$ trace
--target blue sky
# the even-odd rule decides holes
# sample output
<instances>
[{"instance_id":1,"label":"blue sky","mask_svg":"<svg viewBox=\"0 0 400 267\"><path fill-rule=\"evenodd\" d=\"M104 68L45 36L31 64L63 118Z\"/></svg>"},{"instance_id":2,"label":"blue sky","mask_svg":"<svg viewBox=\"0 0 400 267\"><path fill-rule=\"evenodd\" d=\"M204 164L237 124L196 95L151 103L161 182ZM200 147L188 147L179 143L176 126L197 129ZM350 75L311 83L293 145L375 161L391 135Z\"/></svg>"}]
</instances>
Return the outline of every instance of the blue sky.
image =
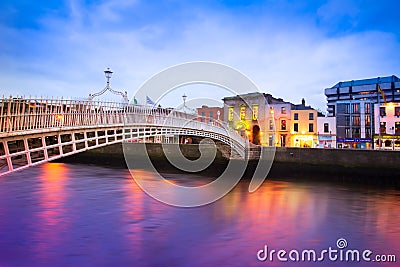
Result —
<instances>
[{"instance_id":1,"label":"blue sky","mask_svg":"<svg viewBox=\"0 0 400 267\"><path fill-rule=\"evenodd\" d=\"M130 99L143 82L158 72L170 66L189 61L212 61L232 66L250 77L264 91L298 104L303 97L315 108L326 109L323 89L332 86L339 81L390 75L400 75L400 22L398 18L399 2L384 0L348 1L344 0L330 1L157 1L125 0L92 1L74 0L67 1L49 0L38 1L24 0L2 0L0 6L0 93L6 95L58 96L82 98L103 88L105 84L103 70L109 66L115 73L110 83L114 89L127 90ZM192 86L173 93L160 102L164 105L174 105L178 96L185 92L189 99L201 97L220 99L228 93L212 88Z\"/></svg>"}]
</instances>

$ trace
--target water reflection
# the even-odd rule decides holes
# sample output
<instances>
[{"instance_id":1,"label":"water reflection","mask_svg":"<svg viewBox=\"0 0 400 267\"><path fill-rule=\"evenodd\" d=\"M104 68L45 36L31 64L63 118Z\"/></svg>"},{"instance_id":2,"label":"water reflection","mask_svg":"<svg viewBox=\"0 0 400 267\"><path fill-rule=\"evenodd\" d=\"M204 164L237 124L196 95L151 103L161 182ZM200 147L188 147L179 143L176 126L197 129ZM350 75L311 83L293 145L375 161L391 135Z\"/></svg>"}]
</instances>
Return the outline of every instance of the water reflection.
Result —
<instances>
[{"instance_id":1,"label":"water reflection","mask_svg":"<svg viewBox=\"0 0 400 267\"><path fill-rule=\"evenodd\" d=\"M390 253L400 255L398 244L400 240L399 191L394 191L312 182L302 182L266 181L255 193L248 193L249 181L241 181L228 195L212 204L196 208L179 208L166 205L151 198L142 191L134 181L127 170L78 165L49 163L29 170L0 178L0 252L0 266L219 266L330 266L329 261L322 264L302 263L257 262L256 252L266 244L273 249L312 249L321 250L334 245L339 237L346 238L351 248L368 249L381 253ZM173 182L189 186L197 183L202 177L190 175L172 175L168 178ZM137 172L147 179L152 179L151 174ZM346 262L337 262L333 266L347 266ZM352 266L373 266L370 264L360 263ZM390 263L381 266L398 266Z\"/></svg>"},{"instance_id":2,"label":"water reflection","mask_svg":"<svg viewBox=\"0 0 400 267\"><path fill-rule=\"evenodd\" d=\"M51 254L56 252L54 250L62 246L65 235L68 231L69 224L71 218L66 216L68 207L65 207L65 203L69 195L69 191L66 187L66 183L68 178L68 168L62 163L54 163L50 164L44 164L40 166L39 178L40 188L37 192L38 205L34 220L36 220L36 226L32 234L33 234L34 250L37 257L45 261L45 262L51 258Z\"/></svg>"}]
</instances>

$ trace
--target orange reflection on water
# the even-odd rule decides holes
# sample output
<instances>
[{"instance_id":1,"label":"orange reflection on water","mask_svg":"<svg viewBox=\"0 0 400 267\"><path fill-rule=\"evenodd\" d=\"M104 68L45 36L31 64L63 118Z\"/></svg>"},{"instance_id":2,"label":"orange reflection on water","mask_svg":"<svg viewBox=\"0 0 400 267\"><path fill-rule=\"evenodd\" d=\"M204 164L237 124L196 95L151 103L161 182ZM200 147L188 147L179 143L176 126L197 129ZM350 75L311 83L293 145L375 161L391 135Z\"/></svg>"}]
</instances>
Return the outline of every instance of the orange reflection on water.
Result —
<instances>
[{"instance_id":1,"label":"orange reflection on water","mask_svg":"<svg viewBox=\"0 0 400 267\"><path fill-rule=\"evenodd\" d=\"M65 202L68 196L68 193L65 185L68 178L68 170L64 163L46 163L41 166L41 174L39 177L41 182L41 186L38 193L39 195L38 212L37 217L39 221L38 226L35 230L34 238L39 241L36 249L40 258L48 258L50 251L50 244L63 244L63 234L65 234L70 218L65 218L64 214L66 210L65 206Z\"/></svg>"}]
</instances>

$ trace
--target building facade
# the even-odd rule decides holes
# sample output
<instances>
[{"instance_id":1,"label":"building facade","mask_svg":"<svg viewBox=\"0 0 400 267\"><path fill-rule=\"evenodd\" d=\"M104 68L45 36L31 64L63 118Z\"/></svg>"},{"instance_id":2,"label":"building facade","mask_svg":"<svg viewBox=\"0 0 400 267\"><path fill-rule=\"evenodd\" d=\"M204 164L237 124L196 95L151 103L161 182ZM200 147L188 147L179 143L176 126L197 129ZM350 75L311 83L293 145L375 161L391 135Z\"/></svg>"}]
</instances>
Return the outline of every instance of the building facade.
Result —
<instances>
[{"instance_id":1,"label":"building facade","mask_svg":"<svg viewBox=\"0 0 400 267\"><path fill-rule=\"evenodd\" d=\"M370 79L356 80L340 82L330 88L325 88L325 94L327 98L328 114L329 117L336 117L336 122L337 148L371 149L375 148L374 133L379 132L376 124L379 118L374 108L375 104L383 103L387 101L394 102L400 102L400 79L393 75L391 76L374 78Z\"/></svg>"},{"instance_id":2,"label":"building facade","mask_svg":"<svg viewBox=\"0 0 400 267\"><path fill-rule=\"evenodd\" d=\"M378 119L375 120L375 129L373 138L375 146L375 149L394 150L400 150L400 103L390 102L389 103L377 104L374 105L375 114L378 114Z\"/></svg>"},{"instance_id":3,"label":"building facade","mask_svg":"<svg viewBox=\"0 0 400 267\"><path fill-rule=\"evenodd\" d=\"M254 145L273 146L287 146L290 142L290 118L291 104L279 98L275 98L268 94L256 92L224 98L224 119L232 129L234 129L241 135L248 138Z\"/></svg>"},{"instance_id":4,"label":"building facade","mask_svg":"<svg viewBox=\"0 0 400 267\"><path fill-rule=\"evenodd\" d=\"M336 148L336 117L332 117L322 116L319 115L317 119L317 136L318 142L317 147L320 148Z\"/></svg>"},{"instance_id":5,"label":"building facade","mask_svg":"<svg viewBox=\"0 0 400 267\"><path fill-rule=\"evenodd\" d=\"M365 149L373 149L373 144L372 136L374 123L373 122L375 117L373 109L373 104L371 101L357 100L349 100L345 101L337 101L335 108L336 110L336 121L337 147L340 148Z\"/></svg>"},{"instance_id":6,"label":"building facade","mask_svg":"<svg viewBox=\"0 0 400 267\"><path fill-rule=\"evenodd\" d=\"M369 101L375 104L382 101L382 96L385 96L387 102L400 102L400 79L393 75L391 76L368 79L356 80L340 82L330 88L325 88L325 94L327 98L327 106L328 116L336 116L336 103L339 101L348 101L352 100ZM379 87L382 91L380 93Z\"/></svg>"},{"instance_id":7,"label":"building facade","mask_svg":"<svg viewBox=\"0 0 400 267\"><path fill-rule=\"evenodd\" d=\"M317 117L318 113L317 110L313 109L309 106L306 106L303 98L302 104L296 105L292 105L291 120L291 142L290 146L295 147L301 147L312 148L317 147L318 143L317 134Z\"/></svg>"},{"instance_id":8,"label":"building facade","mask_svg":"<svg viewBox=\"0 0 400 267\"><path fill-rule=\"evenodd\" d=\"M224 108L220 107L209 107L205 105L204 104L201 108L197 108L197 112L198 120L199 121L206 123L213 124L217 121L223 120L224 116Z\"/></svg>"}]
</instances>

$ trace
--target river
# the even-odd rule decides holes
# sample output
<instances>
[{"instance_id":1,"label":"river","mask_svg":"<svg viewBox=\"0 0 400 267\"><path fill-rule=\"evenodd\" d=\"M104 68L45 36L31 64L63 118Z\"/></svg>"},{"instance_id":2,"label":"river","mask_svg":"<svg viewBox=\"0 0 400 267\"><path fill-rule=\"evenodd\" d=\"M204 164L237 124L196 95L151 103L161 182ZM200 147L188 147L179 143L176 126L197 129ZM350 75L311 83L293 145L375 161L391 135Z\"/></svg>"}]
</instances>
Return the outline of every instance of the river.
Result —
<instances>
[{"instance_id":1,"label":"river","mask_svg":"<svg viewBox=\"0 0 400 267\"><path fill-rule=\"evenodd\" d=\"M351 185L305 181L267 180L254 194L247 191L249 181L242 181L225 197L211 204L196 208L179 208L166 205L151 198L138 187L127 170L89 165L62 163L48 163L0 178L0 266L221 266L400 266L400 192L390 188L380 189ZM347 243L346 249L373 252L365 260L351 261L329 259L327 252L321 261L301 260L303 250L315 250L318 259L322 250L330 248L338 250L338 238ZM174 174L169 177L189 186L209 179L192 175ZM397 263L366 262L375 259L375 255L396 255ZM279 259L277 253L265 260L265 246L269 255L271 250L283 250L288 252ZM294 250L299 252L299 259Z\"/></svg>"}]
</instances>

